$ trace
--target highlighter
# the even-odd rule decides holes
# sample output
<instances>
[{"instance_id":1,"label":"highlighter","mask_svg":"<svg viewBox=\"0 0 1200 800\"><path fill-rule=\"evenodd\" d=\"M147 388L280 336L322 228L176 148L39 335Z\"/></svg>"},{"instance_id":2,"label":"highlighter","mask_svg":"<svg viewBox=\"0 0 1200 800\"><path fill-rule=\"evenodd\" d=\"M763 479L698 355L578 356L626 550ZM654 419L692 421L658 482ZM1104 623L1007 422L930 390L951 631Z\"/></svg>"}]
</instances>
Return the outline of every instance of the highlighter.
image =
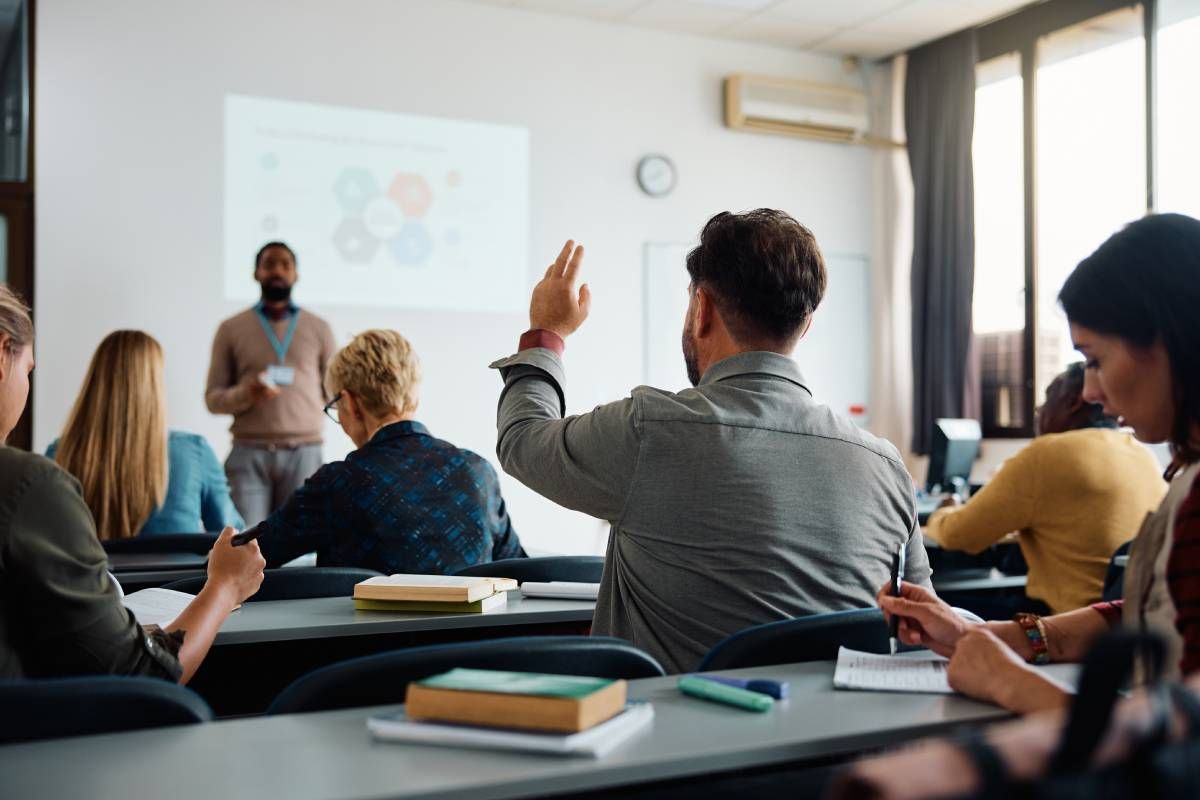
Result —
<instances>
[{"instance_id":1,"label":"highlighter","mask_svg":"<svg viewBox=\"0 0 1200 800\"><path fill-rule=\"evenodd\" d=\"M770 710L775 702L770 696L693 676L682 676L678 682L678 689L687 695L710 701L729 705L750 711L763 712Z\"/></svg>"}]
</instances>

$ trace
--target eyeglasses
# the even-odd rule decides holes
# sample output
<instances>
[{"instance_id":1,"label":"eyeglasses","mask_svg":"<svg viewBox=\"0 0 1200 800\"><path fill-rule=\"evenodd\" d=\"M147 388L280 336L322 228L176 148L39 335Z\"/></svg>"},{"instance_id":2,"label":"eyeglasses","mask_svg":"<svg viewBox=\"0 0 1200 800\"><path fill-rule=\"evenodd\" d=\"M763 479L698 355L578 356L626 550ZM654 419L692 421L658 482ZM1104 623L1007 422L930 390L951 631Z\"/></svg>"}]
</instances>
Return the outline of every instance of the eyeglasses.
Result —
<instances>
[{"instance_id":1,"label":"eyeglasses","mask_svg":"<svg viewBox=\"0 0 1200 800\"><path fill-rule=\"evenodd\" d=\"M338 392L325 406L323 410L328 417L335 422L340 423L339 411L337 407L338 402L342 396L342 392Z\"/></svg>"}]
</instances>

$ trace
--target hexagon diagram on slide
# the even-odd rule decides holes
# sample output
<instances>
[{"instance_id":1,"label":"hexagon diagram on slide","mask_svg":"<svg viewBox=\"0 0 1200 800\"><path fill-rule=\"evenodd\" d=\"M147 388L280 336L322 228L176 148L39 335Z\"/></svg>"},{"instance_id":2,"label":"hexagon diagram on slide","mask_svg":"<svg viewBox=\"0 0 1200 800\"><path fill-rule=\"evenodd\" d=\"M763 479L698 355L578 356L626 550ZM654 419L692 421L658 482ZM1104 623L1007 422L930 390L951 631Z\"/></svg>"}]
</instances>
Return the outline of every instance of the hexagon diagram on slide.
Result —
<instances>
[{"instance_id":1,"label":"hexagon diagram on slide","mask_svg":"<svg viewBox=\"0 0 1200 800\"><path fill-rule=\"evenodd\" d=\"M337 250L347 262L356 263L362 263L371 261L380 247L380 241L368 231L362 219L353 217L349 217L342 220L333 235L333 242Z\"/></svg>"},{"instance_id":2,"label":"hexagon diagram on slide","mask_svg":"<svg viewBox=\"0 0 1200 800\"><path fill-rule=\"evenodd\" d=\"M423 176L410 173L398 173L394 178L387 193L407 217L422 217L427 212L432 201L432 194L429 184Z\"/></svg>"},{"instance_id":3,"label":"hexagon diagram on slide","mask_svg":"<svg viewBox=\"0 0 1200 800\"><path fill-rule=\"evenodd\" d=\"M343 211L347 215L361 215L370 201L381 194L381 190L372 173L367 169L355 167L343 169L335 181L333 190Z\"/></svg>"},{"instance_id":4,"label":"hexagon diagram on slide","mask_svg":"<svg viewBox=\"0 0 1200 800\"><path fill-rule=\"evenodd\" d=\"M427 261L433 250L433 240L425 226L419 222L410 219L403 226L397 235L387 243L397 263L402 266L418 266Z\"/></svg>"}]
</instances>

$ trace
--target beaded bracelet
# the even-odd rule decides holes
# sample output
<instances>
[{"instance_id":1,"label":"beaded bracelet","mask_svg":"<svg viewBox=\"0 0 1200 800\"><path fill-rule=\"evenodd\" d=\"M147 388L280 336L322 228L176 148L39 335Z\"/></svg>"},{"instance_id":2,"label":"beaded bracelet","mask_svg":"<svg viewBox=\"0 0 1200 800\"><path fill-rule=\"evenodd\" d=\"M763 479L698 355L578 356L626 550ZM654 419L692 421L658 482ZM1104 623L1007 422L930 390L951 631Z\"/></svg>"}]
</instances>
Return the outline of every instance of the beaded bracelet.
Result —
<instances>
[{"instance_id":1,"label":"beaded bracelet","mask_svg":"<svg viewBox=\"0 0 1200 800\"><path fill-rule=\"evenodd\" d=\"M1041 617L1030 613L1017 613L1013 619L1020 627L1029 641L1033 650L1033 655L1029 660L1029 664L1044 665L1050 662L1046 637L1046 631Z\"/></svg>"}]
</instances>

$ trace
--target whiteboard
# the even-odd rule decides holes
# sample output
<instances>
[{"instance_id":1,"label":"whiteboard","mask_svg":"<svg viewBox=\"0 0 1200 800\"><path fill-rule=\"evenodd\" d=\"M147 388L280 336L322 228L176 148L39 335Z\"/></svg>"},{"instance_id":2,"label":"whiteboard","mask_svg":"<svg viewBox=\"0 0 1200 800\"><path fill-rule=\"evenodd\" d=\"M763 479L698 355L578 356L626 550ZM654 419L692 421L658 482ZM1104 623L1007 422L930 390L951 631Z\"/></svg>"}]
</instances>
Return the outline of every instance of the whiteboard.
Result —
<instances>
[{"instance_id":1,"label":"whiteboard","mask_svg":"<svg viewBox=\"0 0 1200 800\"><path fill-rule=\"evenodd\" d=\"M866 424L869 392L871 327L868 262L866 256L831 254L825 256L829 277L826 295L815 313L809 332L797 346L794 356L815 398L838 413L849 416L862 426ZM644 295L644 383L662 389L677 391L689 386L682 355L681 338L688 301L689 278L684 261L692 245L673 243L648 243L644 245L643 275Z\"/></svg>"}]
</instances>

